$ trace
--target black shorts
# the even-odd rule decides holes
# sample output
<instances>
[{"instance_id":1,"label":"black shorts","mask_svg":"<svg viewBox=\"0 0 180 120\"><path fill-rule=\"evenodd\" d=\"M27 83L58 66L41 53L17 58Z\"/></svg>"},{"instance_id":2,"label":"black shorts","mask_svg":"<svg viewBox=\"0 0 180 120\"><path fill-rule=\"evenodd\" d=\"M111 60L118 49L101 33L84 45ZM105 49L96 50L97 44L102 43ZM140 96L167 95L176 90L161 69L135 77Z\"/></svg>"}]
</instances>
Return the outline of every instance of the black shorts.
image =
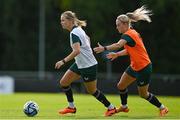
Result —
<instances>
[{"instance_id":1,"label":"black shorts","mask_svg":"<svg viewBox=\"0 0 180 120\"><path fill-rule=\"evenodd\" d=\"M80 75L81 75L82 78L84 82L88 82L92 81L97 80L97 65L89 66L91 67L79 69L76 63L73 63L69 69L74 72Z\"/></svg>"},{"instance_id":2,"label":"black shorts","mask_svg":"<svg viewBox=\"0 0 180 120\"><path fill-rule=\"evenodd\" d=\"M152 70L152 64L151 63L149 64L141 70L139 71L134 71L131 67L130 65L125 71L127 74L135 78L136 78L137 84L139 86L144 86L150 83L151 76Z\"/></svg>"}]
</instances>

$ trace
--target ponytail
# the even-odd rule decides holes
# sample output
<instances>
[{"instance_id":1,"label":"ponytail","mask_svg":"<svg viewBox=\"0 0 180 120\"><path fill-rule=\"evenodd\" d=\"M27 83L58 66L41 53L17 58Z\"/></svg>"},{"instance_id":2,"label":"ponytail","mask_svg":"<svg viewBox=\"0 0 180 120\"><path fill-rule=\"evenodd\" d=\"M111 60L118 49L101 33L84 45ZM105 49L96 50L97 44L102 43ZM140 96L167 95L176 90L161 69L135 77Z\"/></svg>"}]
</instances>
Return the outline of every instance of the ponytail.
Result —
<instances>
[{"instance_id":1,"label":"ponytail","mask_svg":"<svg viewBox=\"0 0 180 120\"><path fill-rule=\"evenodd\" d=\"M151 20L150 16L152 15L152 11L145 8L147 7L143 6L142 7L137 9L133 12L129 12L125 14L119 15L117 18L117 20L123 22L124 23L128 23L129 25L130 26L131 26L131 22L138 22L139 20L143 20L149 22L151 22Z\"/></svg>"},{"instance_id":2,"label":"ponytail","mask_svg":"<svg viewBox=\"0 0 180 120\"><path fill-rule=\"evenodd\" d=\"M81 26L86 27L87 24L86 21L82 20L80 20L76 18L75 20L75 24L78 26L80 26L83 27Z\"/></svg>"},{"instance_id":3,"label":"ponytail","mask_svg":"<svg viewBox=\"0 0 180 120\"><path fill-rule=\"evenodd\" d=\"M129 17L130 21L134 22L138 22L139 20L143 20L149 22L151 22L151 20L150 16L152 15L152 11L147 9L146 6L142 6L142 7L137 9L133 12L129 12L125 14Z\"/></svg>"}]
</instances>

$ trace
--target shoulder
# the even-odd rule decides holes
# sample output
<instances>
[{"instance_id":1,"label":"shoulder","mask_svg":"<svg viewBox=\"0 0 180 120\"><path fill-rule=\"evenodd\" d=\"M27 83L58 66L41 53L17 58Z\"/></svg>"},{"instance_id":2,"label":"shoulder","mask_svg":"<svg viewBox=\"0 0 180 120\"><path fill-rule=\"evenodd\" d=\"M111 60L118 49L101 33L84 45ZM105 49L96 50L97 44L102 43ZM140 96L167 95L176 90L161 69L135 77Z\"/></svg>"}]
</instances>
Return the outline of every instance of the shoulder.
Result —
<instances>
[{"instance_id":1,"label":"shoulder","mask_svg":"<svg viewBox=\"0 0 180 120\"><path fill-rule=\"evenodd\" d=\"M77 27L73 29L70 33L70 34L74 34L77 35L82 33L83 29L81 27Z\"/></svg>"},{"instance_id":2,"label":"shoulder","mask_svg":"<svg viewBox=\"0 0 180 120\"><path fill-rule=\"evenodd\" d=\"M133 41L133 37L132 39L131 36L127 34L123 34L121 37L121 39L126 40L128 42Z\"/></svg>"},{"instance_id":3,"label":"shoulder","mask_svg":"<svg viewBox=\"0 0 180 120\"><path fill-rule=\"evenodd\" d=\"M79 42L81 46L81 43L82 45L80 38L78 34L74 34L72 31L71 36L72 43L74 43Z\"/></svg>"},{"instance_id":4,"label":"shoulder","mask_svg":"<svg viewBox=\"0 0 180 120\"><path fill-rule=\"evenodd\" d=\"M135 46L136 43L135 42L133 38L127 34L123 34L121 37L121 39L125 40L126 42L127 40L127 45L132 47Z\"/></svg>"}]
</instances>

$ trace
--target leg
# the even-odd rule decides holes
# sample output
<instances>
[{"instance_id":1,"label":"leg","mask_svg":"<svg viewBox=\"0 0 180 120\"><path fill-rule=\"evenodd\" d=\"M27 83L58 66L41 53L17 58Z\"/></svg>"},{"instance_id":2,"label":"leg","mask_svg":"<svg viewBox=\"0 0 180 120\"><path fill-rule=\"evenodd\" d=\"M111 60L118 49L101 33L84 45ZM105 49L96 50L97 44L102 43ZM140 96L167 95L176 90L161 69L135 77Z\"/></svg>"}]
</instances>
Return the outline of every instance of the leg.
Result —
<instances>
[{"instance_id":1,"label":"leg","mask_svg":"<svg viewBox=\"0 0 180 120\"><path fill-rule=\"evenodd\" d=\"M152 70L152 65L150 64L148 65L142 70L137 73L138 75L137 79L138 91L140 96L148 101L152 104L160 109L160 115L163 116L166 114L167 114L168 110L165 106L161 103L160 102L154 95L148 92L149 85L150 81L150 78Z\"/></svg>"},{"instance_id":2,"label":"leg","mask_svg":"<svg viewBox=\"0 0 180 120\"><path fill-rule=\"evenodd\" d=\"M65 87L70 85L73 81L78 80L80 79L80 75L70 70L67 70L65 74L63 76L60 81L60 85L64 87L65 85Z\"/></svg>"},{"instance_id":3,"label":"leg","mask_svg":"<svg viewBox=\"0 0 180 120\"><path fill-rule=\"evenodd\" d=\"M153 105L159 108L160 110L160 116L163 116L168 113L168 109L158 100L156 96L155 96L151 93L148 92L149 84L148 85L142 86L138 86L138 91L140 96L148 101Z\"/></svg>"},{"instance_id":4,"label":"leg","mask_svg":"<svg viewBox=\"0 0 180 120\"><path fill-rule=\"evenodd\" d=\"M71 103L75 100L73 100L73 95L70 85L73 81L78 80L80 77L80 75L76 74L77 73L70 71L72 70L68 70L64 75L60 81L60 84L67 97L68 102Z\"/></svg>"},{"instance_id":5,"label":"leg","mask_svg":"<svg viewBox=\"0 0 180 120\"><path fill-rule=\"evenodd\" d=\"M116 113L116 109L115 108L107 99L101 91L97 89L97 80L92 80L94 81L86 82L84 83L88 93L93 95L95 98L103 104L105 104L103 105L109 109L105 112L105 116L110 116Z\"/></svg>"},{"instance_id":6,"label":"leg","mask_svg":"<svg viewBox=\"0 0 180 120\"><path fill-rule=\"evenodd\" d=\"M127 103L128 91L127 87L137 79L129 75L125 72L124 72L118 84L117 85L118 89L120 90L120 94L122 107L127 108Z\"/></svg>"},{"instance_id":7,"label":"leg","mask_svg":"<svg viewBox=\"0 0 180 120\"><path fill-rule=\"evenodd\" d=\"M138 86L138 92L140 96L141 97L145 99L148 99L150 93L148 92L149 84L148 85L142 86Z\"/></svg>"},{"instance_id":8,"label":"leg","mask_svg":"<svg viewBox=\"0 0 180 120\"><path fill-rule=\"evenodd\" d=\"M96 97L96 99L100 101L100 102L104 104L105 108L106 107L110 106L110 103L106 98L101 91L97 89L97 80L93 80L95 81L87 82L84 83L88 93L94 95L92 96Z\"/></svg>"},{"instance_id":9,"label":"leg","mask_svg":"<svg viewBox=\"0 0 180 120\"><path fill-rule=\"evenodd\" d=\"M69 105L68 107L59 111L60 114L73 113L77 112L76 111L76 109L73 102L74 102L73 97L73 95L70 85L73 81L78 80L80 77L81 76L76 73L70 70L68 70L64 75L60 81L60 85L61 85L63 91L65 92Z\"/></svg>"},{"instance_id":10,"label":"leg","mask_svg":"<svg viewBox=\"0 0 180 120\"><path fill-rule=\"evenodd\" d=\"M150 64L148 65L140 71L138 72L137 73L137 82L139 95L143 98L147 100L152 104L159 108L160 108L162 104L161 104L157 98L152 94L148 92L149 85L152 71L152 65Z\"/></svg>"},{"instance_id":11,"label":"leg","mask_svg":"<svg viewBox=\"0 0 180 120\"><path fill-rule=\"evenodd\" d=\"M88 93L91 94L95 93L97 90L97 80L93 80L95 81L88 82L84 82L84 84Z\"/></svg>"},{"instance_id":12,"label":"leg","mask_svg":"<svg viewBox=\"0 0 180 120\"><path fill-rule=\"evenodd\" d=\"M69 103L69 107L73 108L74 107L73 100L74 102L73 97L73 95L70 85L73 81L80 79L80 73L76 63L72 64L71 66L64 75L60 81L60 84L62 88L66 95L67 99Z\"/></svg>"},{"instance_id":13,"label":"leg","mask_svg":"<svg viewBox=\"0 0 180 120\"><path fill-rule=\"evenodd\" d=\"M107 107L111 104L110 103L102 93L98 90L97 89L97 65L93 65L95 66L92 66L88 68L80 69L81 74L84 81L84 84L86 88L88 93L91 94L97 98L95 99L97 99Z\"/></svg>"},{"instance_id":14,"label":"leg","mask_svg":"<svg viewBox=\"0 0 180 120\"><path fill-rule=\"evenodd\" d=\"M101 91L97 89L97 65L95 65L88 68L85 68L80 70L82 77L84 81L84 84L86 88L88 93L93 95L96 99L106 106L108 109L105 114L105 116L110 116L116 113L116 109L115 108L107 99Z\"/></svg>"},{"instance_id":15,"label":"leg","mask_svg":"<svg viewBox=\"0 0 180 120\"><path fill-rule=\"evenodd\" d=\"M120 90L124 90L125 89L132 83L136 80L136 78L129 75L125 72L124 71L123 75L122 75L120 80L118 84L117 85L118 89Z\"/></svg>"}]
</instances>

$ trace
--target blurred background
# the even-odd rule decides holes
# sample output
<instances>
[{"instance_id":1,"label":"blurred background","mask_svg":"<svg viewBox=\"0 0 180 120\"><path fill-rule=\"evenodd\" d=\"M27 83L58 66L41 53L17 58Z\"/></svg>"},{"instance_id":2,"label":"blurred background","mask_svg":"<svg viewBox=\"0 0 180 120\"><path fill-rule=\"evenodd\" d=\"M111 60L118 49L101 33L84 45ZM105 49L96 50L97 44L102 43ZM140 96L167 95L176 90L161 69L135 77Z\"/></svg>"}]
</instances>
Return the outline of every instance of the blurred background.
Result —
<instances>
[{"instance_id":1,"label":"blurred background","mask_svg":"<svg viewBox=\"0 0 180 120\"><path fill-rule=\"evenodd\" d=\"M74 61L69 62L61 70L55 70L54 67L55 63L68 55L71 51L69 43L69 32L62 30L60 23L60 16L63 11L70 10L75 12L79 19L87 21L87 27L84 29L91 39L91 44L92 48L96 46L98 41L103 45L107 45L118 41L121 35L117 32L115 22L117 16L121 14L133 11L143 5L147 5L147 7L153 11L152 23L148 23L143 21L133 24L133 26L142 36L146 47L153 64L153 73L150 88L155 94L162 95L173 95L180 96L179 86L180 86L180 36L180 13L179 15L180 7L180 0L99 0L0 0L0 16L1 14L0 23L0 93L27 92L60 92L61 90L59 86L59 80L73 62ZM98 68L98 87L105 93L117 94L118 92L116 85L119 80L121 75L129 64L129 57L121 57L111 62L105 58L105 53L95 55L99 63ZM82 93L86 93L81 80L80 80L72 84L75 92ZM136 83L129 87L130 94L137 94Z\"/></svg>"}]
</instances>

